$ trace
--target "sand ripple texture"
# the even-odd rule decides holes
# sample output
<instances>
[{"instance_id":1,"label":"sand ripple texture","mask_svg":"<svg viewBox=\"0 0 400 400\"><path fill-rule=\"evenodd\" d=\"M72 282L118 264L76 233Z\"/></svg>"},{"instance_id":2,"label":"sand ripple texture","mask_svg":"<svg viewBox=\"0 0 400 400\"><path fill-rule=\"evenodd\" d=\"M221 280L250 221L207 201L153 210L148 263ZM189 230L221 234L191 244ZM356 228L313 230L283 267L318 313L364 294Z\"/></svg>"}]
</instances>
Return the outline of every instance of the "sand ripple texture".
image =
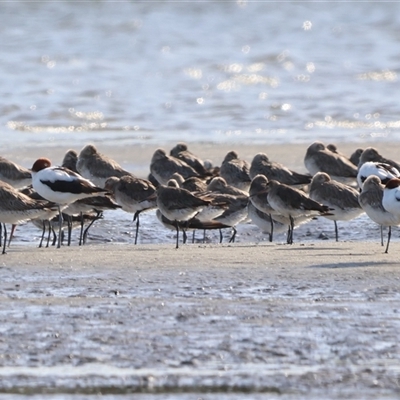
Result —
<instances>
[{"instance_id":1,"label":"sand ripple texture","mask_svg":"<svg viewBox=\"0 0 400 400\"><path fill-rule=\"evenodd\" d=\"M395 399L400 395L400 351L398 337L400 329L400 282L397 263L400 251L394 245L390 255L384 254L379 244L363 243L306 244L289 246L273 244L253 245L188 245L177 250L161 245L138 246L109 244L77 249L19 249L1 260L0 307L0 398L22 398L27 394L40 398L74 399L79 398L127 398L135 392L135 399L234 399L249 398L310 399L325 398Z\"/></svg>"}]
</instances>

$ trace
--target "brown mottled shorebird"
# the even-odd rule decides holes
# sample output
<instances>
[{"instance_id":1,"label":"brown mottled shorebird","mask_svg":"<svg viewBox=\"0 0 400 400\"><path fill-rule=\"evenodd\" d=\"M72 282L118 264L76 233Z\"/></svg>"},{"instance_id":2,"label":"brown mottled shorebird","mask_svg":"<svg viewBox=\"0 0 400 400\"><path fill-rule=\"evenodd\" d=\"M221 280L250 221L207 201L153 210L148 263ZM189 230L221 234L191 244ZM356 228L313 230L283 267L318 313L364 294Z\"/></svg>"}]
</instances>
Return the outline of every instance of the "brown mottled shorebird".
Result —
<instances>
[{"instance_id":1,"label":"brown mottled shorebird","mask_svg":"<svg viewBox=\"0 0 400 400\"><path fill-rule=\"evenodd\" d=\"M347 158L331 151L325 147L324 143L318 142L313 142L308 148L304 160L305 166L312 176L319 172L325 172L334 180L347 184L354 184L357 176L357 167Z\"/></svg>"},{"instance_id":2,"label":"brown mottled shorebird","mask_svg":"<svg viewBox=\"0 0 400 400\"><path fill-rule=\"evenodd\" d=\"M197 196L185 189L179 188L175 180L168 181L168 186L160 185L157 189L157 205L162 214L170 221L174 222L177 234L176 247L177 249L179 246L179 229L182 223L186 223L194 217L204 208L213 202L206 196Z\"/></svg>"},{"instance_id":3,"label":"brown mottled shorebird","mask_svg":"<svg viewBox=\"0 0 400 400\"><path fill-rule=\"evenodd\" d=\"M170 178L176 180L179 186L180 187L188 190L191 192L203 192L207 191L207 184L203 179L196 177L192 177L188 178L185 180L180 174L176 173L174 173Z\"/></svg>"},{"instance_id":4,"label":"brown mottled shorebird","mask_svg":"<svg viewBox=\"0 0 400 400\"><path fill-rule=\"evenodd\" d=\"M136 221L136 225L135 244L137 244L140 221L139 218L140 213L144 211L153 209L157 207L157 203L155 193L156 193L156 189L150 181L130 176L124 176L120 178L114 177L109 178L106 182L105 188L111 192L112 192L116 201L122 208L126 212L134 214L133 221Z\"/></svg>"},{"instance_id":5,"label":"brown mottled shorebird","mask_svg":"<svg viewBox=\"0 0 400 400\"><path fill-rule=\"evenodd\" d=\"M199 175L206 176L208 173L207 169L206 169L203 161L198 157L188 150L188 147L186 143L179 143L170 150L170 156L177 158L184 162L190 166L197 171Z\"/></svg>"},{"instance_id":6,"label":"brown mottled shorebird","mask_svg":"<svg viewBox=\"0 0 400 400\"><path fill-rule=\"evenodd\" d=\"M234 186L230 185L228 185L225 179L221 177L216 177L211 180L207 186L207 190L214 192L217 192L223 194L227 194L239 196L248 196L248 191L246 191L239 189Z\"/></svg>"},{"instance_id":7,"label":"brown mottled shorebird","mask_svg":"<svg viewBox=\"0 0 400 400\"><path fill-rule=\"evenodd\" d=\"M360 160L361 155L363 151L363 149L361 148L357 148L351 155L349 159L354 165L358 167Z\"/></svg>"},{"instance_id":8,"label":"brown mottled shorebird","mask_svg":"<svg viewBox=\"0 0 400 400\"><path fill-rule=\"evenodd\" d=\"M301 191L287 185L278 182L274 180L268 181L268 202L273 209L278 213L289 218L290 222L289 226L288 241L287 239L288 244L293 244L293 231L295 224L295 217L307 215L325 215L329 213L329 207L311 199Z\"/></svg>"},{"instance_id":9,"label":"brown mottled shorebird","mask_svg":"<svg viewBox=\"0 0 400 400\"><path fill-rule=\"evenodd\" d=\"M168 156L164 149L157 149L154 153L150 165L150 170L151 174L155 177L160 184L166 185L169 180L174 173L178 173L185 179L193 176L197 177L201 176L194 169L183 161L174 157Z\"/></svg>"},{"instance_id":10,"label":"brown mottled shorebird","mask_svg":"<svg viewBox=\"0 0 400 400\"><path fill-rule=\"evenodd\" d=\"M370 219L381 226L381 243L383 247L383 235L382 226L388 226L388 238L385 253L388 253L389 244L391 236L391 227L394 226L400 225L400 216L392 213L385 209L383 202L384 187L381 183L381 181L376 175L371 175L363 182L362 191L359 196L359 203Z\"/></svg>"},{"instance_id":11,"label":"brown mottled shorebird","mask_svg":"<svg viewBox=\"0 0 400 400\"><path fill-rule=\"evenodd\" d=\"M81 218L81 230L79 240L79 245L84 245L86 241L89 229L90 229L95 221L102 218L103 211L115 210L122 207L109 197L107 196L96 196L78 200L68 205L63 210L63 214L67 216L67 220L70 224L68 227L68 246L70 245L71 239L72 223L74 219ZM89 224L84 230L84 224L86 219L91 219ZM86 217L93 215L93 218Z\"/></svg>"},{"instance_id":12,"label":"brown mottled shorebird","mask_svg":"<svg viewBox=\"0 0 400 400\"><path fill-rule=\"evenodd\" d=\"M226 155L221 165L220 170L220 176L225 179L228 184L248 192L250 186L251 180L249 173L250 169L250 164L246 161L239 158L238 154L234 151L229 151Z\"/></svg>"},{"instance_id":13,"label":"brown mottled shorebird","mask_svg":"<svg viewBox=\"0 0 400 400\"><path fill-rule=\"evenodd\" d=\"M176 248L179 248L179 227L182 226L181 223L186 223L194 217L204 208L212 202L205 196L203 197L197 196L185 189L181 189L175 180L172 179L168 181L168 186L160 185L157 189L157 206L164 216L175 224L176 232Z\"/></svg>"},{"instance_id":14,"label":"brown mottled shorebird","mask_svg":"<svg viewBox=\"0 0 400 400\"><path fill-rule=\"evenodd\" d=\"M227 204L226 210L220 215L213 220L232 228L233 232L229 240L229 244L235 242L237 231L236 226L240 223L247 219L248 215L248 209L249 197L250 196L246 195L215 194L214 197L214 201ZM220 231L220 242L222 242L222 235Z\"/></svg>"},{"instance_id":15,"label":"brown mottled shorebird","mask_svg":"<svg viewBox=\"0 0 400 400\"><path fill-rule=\"evenodd\" d=\"M276 180L282 183L293 186L301 186L306 185L310 183L312 177L309 175L298 173L289 169L282 164L272 161L270 161L266 154L262 153L257 153L254 157L251 164L250 171L250 176L252 179L257 175L261 174L266 176L270 180Z\"/></svg>"},{"instance_id":16,"label":"brown mottled shorebird","mask_svg":"<svg viewBox=\"0 0 400 400\"><path fill-rule=\"evenodd\" d=\"M2 254L6 253L5 249L7 241L7 235L6 224L19 224L29 220L43 216L47 212L56 208L53 202L46 201L34 200L19 191L7 183L3 182L0 182L0 221L3 225L4 231L4 240Z\"/></svg>"},{"instance_id":17,"label":"brown mottled shorebird","mask_svg":"<svg viewBox=\"0 0 400 400\"><path fill-rule=\"evenodd\" d=\"M336 242L338 240L338 230L337 221L339 220L348 221L361 215L363 211L358 201L359 192L354 188L331 179L328 174L319 171L313 178L310 186L310 190L309 194L310 198L329 207L329 214L324 217L334 221Z\"/></svg>"},{"instance_id":18,"label":"brown mottled shorebird","mask_svg":"<svg viewBox=\"0 0 400 400\"><path fill-rule=\"evenodd\" d=\"M273 242L273 233L282 233L286 231L287 227L287 223L282 223L278 221L273 219L273 223L271 225L271 214L268 214L261 211L251 202L249 202L248 207L248 215L253 224L260 228L262 232L268 234L270 242Z\"/></svg>"},{"instance_id":19,"label":"brown mottled shorebird","mask_svg":"<svg viewBox=\"0 0 400 400\"><path fill-rule=\"evenodd\" d=\"M215 230L217 229L219 230L230 227L216 221L208 221L204 222L200 221L195 217L185 222L178 222L169 220L163 215L159 209L156 209L156 215L157 219L168 229L176 231L176 223L183 232L183 243L186 243L187 238L186 231L189 230Z\"/></svg>"},{"instance_id":20,"label":"brown mottled shorebird","mask_svg":"<svg viewBox=\"0 0 400 400\"><path fill-rule=\"evenodd\" d=\"M69 150L68 150L64 156L61 166L65 168L67 168L72 171L78 173L77 166L78 158L78 154L75 150L71 149Z\"/></svg>"},{"instance_id":21,"label":"brown mottled shorebird","mask_svg":"<svg viewBox=\"0 0 400 400\"><path fill-rule=\"evenodd\" d=\"M375 162L388 164L400 171L400 164L390 159L388 159L382 156L378 151L378 150L372 147L367 147L361 154L358 166L359 166L359 168L365 163L370 161Z\"/></svg>"},{"instance_id":22,"label":"brown mottled shorebird","mask_svg":"<svg viewBox=\"0 0 400 400\"><path fill-rule=\"evenodd\" d=\"M254 207L255 207L261 212L266 215L269 215L271 227L270 228L270 241L273 242L273 236L275 228L275 223L279 224L277 225L283 224L290 227L291 221L289 217L282 215L273 209L268 200L268 195L269 189L267 176L260 174L254 177L251 184L249 193L250 195L250 200ZM302 215L293 217L294 221L294 226L296 227L307 222L311 220L311 216L307 214ZM287 236L290 237L290 229Z\"/></svg>"},{"instance_id":23,"label":"brown mottled shorebird","mask_svg":"<svg viewBox=\"0 0 400 400\"><path fill-rule=\"evenodd\" d=\"M236 226L240 223L245 221L248 217L248 212L247 207L249 200L249 196L248 192L231 185L228 185L224 178L220 177L215 177L208 183L207 190L210 191L215 196L216 196L221 200L225 200L228 204L228 208L218 217L214 219L232 228L233 232L229 242L234 242L237 233ZM220 242L222 242L222 234L220 231Z\"/></svg>"},{"instance_id":24,"label":"brown mottled shorebird","mask_svg":"<svg viewBox=\"0 0 400 400\"><path fill-rule=\"evenodd\" d=\"M0 157L0 180L7 183L17 189L20 189L24 187L29 186L32 182L31 172L27 169L13 162L8 160L3 157Z\"/></svg>"},{"instance_id":25,"label":"brown mottled shorebird","mask_svg":"<svg viewBox=\"0 0 400 400\"><path fill-rule=\"evenodd\" d=\"M122 168L118 163L107 156L98 152L95 146L91 144L89 144L82 149L78 157L77 166L78 172L85 178L89 180L99 187L104 188L106 180L112 176L121 177L127 175L134 176L132 173Z\"/></svg>"}]
</instances>

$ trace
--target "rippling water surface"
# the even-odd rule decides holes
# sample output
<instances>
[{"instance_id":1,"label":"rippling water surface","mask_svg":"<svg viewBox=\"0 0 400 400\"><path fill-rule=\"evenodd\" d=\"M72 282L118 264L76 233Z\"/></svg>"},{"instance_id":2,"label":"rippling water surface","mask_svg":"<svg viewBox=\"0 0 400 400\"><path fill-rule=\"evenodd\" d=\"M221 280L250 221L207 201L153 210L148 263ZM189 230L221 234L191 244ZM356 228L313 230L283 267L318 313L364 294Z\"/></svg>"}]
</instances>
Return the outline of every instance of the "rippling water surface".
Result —
<instances>
[{"instance_id":1,"label":"rippling water surface","mask_svg":"<svg viewBox=\"0 0 400 400\"><path fill-rule=\"evenodd\" d=\"M400 30L400 5L395 2L253 2L249 1L167 2L88 1L84 2L14 2L1 3L0 14L2 95L0 99L1 147L11 147L28 141L38 145L49 142L82 144L91 141L130 143L172 141L183 138L188 141L244 142L249 140L266 143L307 142L316 138L335 140L360 141L365 137L398 141L400 134L400 107L397 97Z\"/></svg>"}]
</instances>

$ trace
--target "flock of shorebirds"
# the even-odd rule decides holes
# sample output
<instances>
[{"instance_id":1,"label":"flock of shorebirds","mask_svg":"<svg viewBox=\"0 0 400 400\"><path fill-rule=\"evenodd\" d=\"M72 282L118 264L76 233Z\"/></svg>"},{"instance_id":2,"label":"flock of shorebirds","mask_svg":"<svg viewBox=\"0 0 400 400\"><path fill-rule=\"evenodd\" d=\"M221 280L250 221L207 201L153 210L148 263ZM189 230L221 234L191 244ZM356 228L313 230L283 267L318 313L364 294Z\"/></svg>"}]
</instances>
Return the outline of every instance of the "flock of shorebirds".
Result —
<instances>
[{"instance_id":1,"label":"flock of shorebirds","mask_svg":"<svg viewBox=\"0 0 400 400\"><path fill-rule=\"evenodd\" d=\"M400 225L400 165L384 157L374 148L358 149L349 157L342 155L334 145L314 142L307 148L304 163L308 173L298 173L271 159L264 153L257 153L251 162L241 159L234 150L226 154L221 165L217 167L193 154L185 143L179 143L168 153L162 149L157 149L152 156L148 179L137 178L133 173L122 168L116 161L101 153L91 144L87 145L78 153L72 149L67 152L61 166L52 166L48 158L38 158L28 170L0 156L0 226L4 231L3 255L6 251L7 235L6 223L13 225L9 240L15 227L23 222L30 221L42 229L41 247L47 230L47 246L53 233L53 243L60 247L66 228L70 245L72 226L81 225L80 244L84 243L90 226L106 210L121 209L134 215L133 219L136 223L135 245L139 236L140 215L143 211L155 209L158 220L167 227L176 230L176 247L179 248L179 231L183 233L183 242L187 240L186 230L200 230L219 229L222 241L221 229L230 228L234 231L229 242L235 241L236 225L250 220L268 234L271 242L275 233L287 231L287 243L292 245L294 228L320 215L334 221L336 242L338 238L337 221L353 219L365 212L371 220L383 227L388 227L388 238L385 252L388 252L392 226ZM83 229L85 222L89 222L89 227ZM383 246L383 236L381 228L381 241ZM58 235L54 232L58 225Z\"/></svg>"}]
</instances>

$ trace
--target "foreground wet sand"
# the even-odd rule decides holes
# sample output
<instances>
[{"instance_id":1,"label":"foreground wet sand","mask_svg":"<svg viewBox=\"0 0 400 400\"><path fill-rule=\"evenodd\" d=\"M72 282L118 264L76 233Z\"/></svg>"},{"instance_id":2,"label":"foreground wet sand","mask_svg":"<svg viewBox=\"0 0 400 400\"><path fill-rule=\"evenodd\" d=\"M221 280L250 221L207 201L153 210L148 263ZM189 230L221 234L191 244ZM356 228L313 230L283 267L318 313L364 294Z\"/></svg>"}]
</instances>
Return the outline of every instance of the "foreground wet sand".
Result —
<instances>
[{"instance_id":1,"label":"foreground wet sand","mask_svg":"<svg viewBox=\"0 0 400 400\"><path fill-rule=\"evenodd\" d=\"M399 271L400 247L395 243L387 255L377 243L323 243L314 244L208 245L186 245L176 250L172 244L140 246L111 244L57 249L13 247L0 260L0 288L1 347L0 393L52 394L107 395L141 393L139 399L164 399L199 398L199 393L210 399L240 399L247 393L283 398L358 398L362 399L397 398L400 394L400 350L398 336L400 329L400 276Z\"/></svg>"}]
</instances>

